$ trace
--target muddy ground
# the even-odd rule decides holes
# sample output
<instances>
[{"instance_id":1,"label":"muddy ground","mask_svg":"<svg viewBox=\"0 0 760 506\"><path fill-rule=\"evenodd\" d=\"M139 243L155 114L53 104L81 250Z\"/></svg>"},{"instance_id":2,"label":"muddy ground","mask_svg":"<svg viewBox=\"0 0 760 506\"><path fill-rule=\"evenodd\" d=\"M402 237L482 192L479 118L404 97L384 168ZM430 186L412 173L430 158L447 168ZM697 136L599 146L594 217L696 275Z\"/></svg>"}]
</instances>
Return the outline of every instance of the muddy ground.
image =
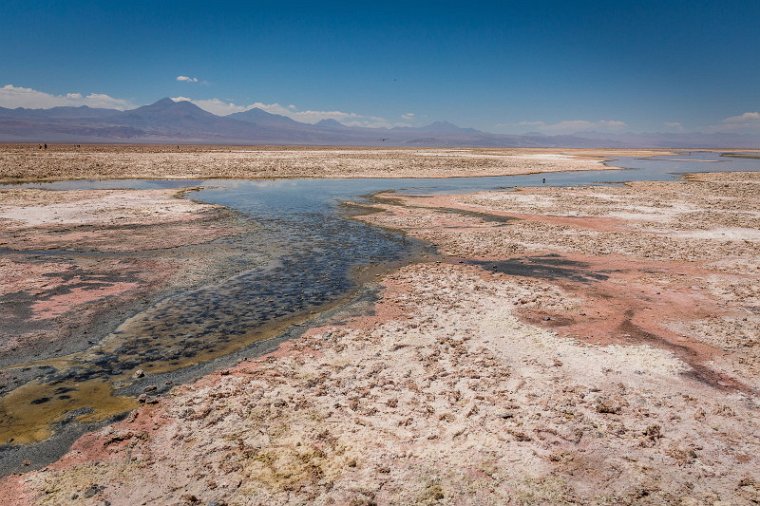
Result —
<instances>
[{"instance_id":1,"label":"muddy ground","mask_svg":"<svg viewBox=\"0 0 760 506\"><path fill-rule=\"evenodd\" d=\"M70 412L81 421L100 422L137 404L133 399L114 397L107 380L84 382L76 388L60 377L50 381L50 375L70 360L91 350L128 318L178 291L192 288L233 272L235 261L246 255L232 239L255 231L255 225L223 208L189 201L180 190L119 190L47 191L27 189L0 189L0 321L0 468L16 465L15 445L45 440L50 437L49 424L63 422L65 412ZM59 431L59 441L47 441L47 446L29 455L33 461L49 459L87 427L73 423ZM105 399L102 413L92 411L88 404L93 397Z\"/></svg>"},{"instance_id":2,"label":"muddy ground","mask_svg":"<svg viewBox=\"0 0 760 506\"><path fill-rule=\"evenodd\" d=\"M700 174L680 183L638 183L606 188L549 188L435 197L380 196L378 212L360 218L436 244L442 259L406 266L377 280L383 292L370 314L324 325L280 346L279 350L172 390L156 404L137 408L127 419L80 438L65 457L44 469L3 479L0 494L24 504L724 504L760 503L760 429L758 420L760 344L760 174Z\"/></svg>"},{"instance_id":3,"label":"muddy ground","mask_svg":"<svg viewBox=\"0 0 760 506\"><path fill-rule=\"evenodd\" d=\"M47 150L41 150L38 145L0 144L0 182L73 179L138 178L211 178L370 177L441 177L509 175L576 170L604 169L603 159L624 156L647 156L669 154L667 150L570 149L549 151L545 149L438 149L299 147L114 145L50 145Z\"/></svg>"},{"instance_id":4,"label":"muddy ground","mask_svg":"<svg viewBox=\"0 0 760 506\"><path fill-rule=\"evenodd\" d=\"M75 351L97 336L89 336L84 327L100 314L106 314L115 309L123 310L133 302L152 297L169 287L190 286L205 278L215 262L207 245L216 239L240 233L243 228L236 217L222 208L193 202L183 198L178 190L116 190L52 191L21 189L17 190L0 190L0 274L4 281L0 291L4 324L0 341L1 364L6 365L32 357L42 359Z\"/></svg>"}]
</instances>

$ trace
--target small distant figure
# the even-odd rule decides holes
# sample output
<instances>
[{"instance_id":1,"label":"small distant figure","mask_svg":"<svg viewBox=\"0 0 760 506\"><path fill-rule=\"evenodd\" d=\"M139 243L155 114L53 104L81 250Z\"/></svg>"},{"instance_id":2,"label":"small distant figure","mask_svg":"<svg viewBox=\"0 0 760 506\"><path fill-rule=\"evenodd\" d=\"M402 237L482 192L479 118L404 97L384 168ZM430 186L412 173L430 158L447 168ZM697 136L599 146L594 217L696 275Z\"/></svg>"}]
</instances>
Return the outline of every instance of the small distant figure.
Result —
<instances>
[{"instance_id":1,"label":"small distant figure","mask_svg":"<svg viewBox=\"0 0 760 506\"><path fill-rule=\"evenodd\" d=\"M542 178L542 183L545 184L546 182L546 178Z\"/></svg>"},{"instance_id":2,"label":"small distant figure","mask_svg":"<svg viewBox=\"0 0 760 506\"><path fill-rule=\"evenodd\" d=\"M44 149L48 149L48 148L47 144L44 144Z\"/></svg>"},{"instance_id":3,"label":"small distant figure","mask_svg":"<svg viewBox=\"0 0 760 506\"><path fill-rule=\"evenodd\" d=\"M41 150L42 149L42 145L39 145L38 148L39 149Z\"/></svg>"}]
</instances>

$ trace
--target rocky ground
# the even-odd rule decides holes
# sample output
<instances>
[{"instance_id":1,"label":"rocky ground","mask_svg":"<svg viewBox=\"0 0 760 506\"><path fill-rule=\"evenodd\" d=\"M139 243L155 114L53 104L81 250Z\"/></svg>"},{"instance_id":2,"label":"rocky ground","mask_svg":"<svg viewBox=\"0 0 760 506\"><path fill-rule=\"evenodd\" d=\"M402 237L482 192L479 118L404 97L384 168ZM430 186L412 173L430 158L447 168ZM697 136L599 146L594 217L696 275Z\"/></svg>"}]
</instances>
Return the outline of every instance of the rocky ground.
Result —
<instances>
[{"instance_id":1,"label":"rocky ground","mask_svg":"<svg viewBox=\"0 0 760 506\"><path fill-rule=\"evenodd\" d=\"M559 171L605 169L602 159L621 156L650 156L670 153L665 150L596 150L496 149L443 149L279 147L108 145L52 145L43 151L36 145L7 145L0 145L0 182L100 178L245 178L336 177L442 177L508 175Z\"/></svg>"},{"instance_id":2,"label":"rocky ground","mask_svg":"<svg viewBox=\"0 0 760 506\"><path fill-rule=\"evenodd\" d=\"M275 351L177 388L154 405L140 407L125 420L80 438L65 457L44 469L2 479L0 494L22 504L751 504L760 503L760 432L758 410L760 379L760 176L756 174L700 175L678 183L640 183L604 188L549 188L435 197L380 196L377 212L360 218L437 244L442 260L406 266L378 280L383 293L370 314L316 328Z\"/></svg>"}]
</instances>

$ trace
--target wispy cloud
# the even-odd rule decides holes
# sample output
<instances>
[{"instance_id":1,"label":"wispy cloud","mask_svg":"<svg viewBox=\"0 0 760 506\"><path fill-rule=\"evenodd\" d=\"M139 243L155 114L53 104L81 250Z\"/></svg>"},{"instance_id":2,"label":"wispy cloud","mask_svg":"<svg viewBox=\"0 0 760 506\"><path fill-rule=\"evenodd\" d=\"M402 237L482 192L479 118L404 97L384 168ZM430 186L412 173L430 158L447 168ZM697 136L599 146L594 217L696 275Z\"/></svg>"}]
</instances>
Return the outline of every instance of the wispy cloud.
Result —
<instances>
[{"instance_id":1,"label":"wispy cloud","mask_svg":"<svg viewBox=\"0 0 760 506\"><path fill-rule=\"evenodd\" d=\"M732 116L725 119L723 121L724 124L748 124L753 123L760 122L760 112L746 112L742 114L737 116Z\"/></svg>"},{"instance_id":2,"label":"wispy cloud","mask_svg":"<svg viewBox=\"0 0 760 506\"><path fill-rule=\"evenodd\" d=\"M176 76L176 80L181 82L198 83L199 79L195 77L193 77L182 75Z\"/></svg>"},{"instance_id":3,"label":"wispy cloud","mask_svg":"<svg viewBox=\"0 0 760 506\"><path fill-rule=\"evenodd\" d=\"M403 122L393 122L383 117L336 110L303 110L292 104L285 106L278 103L255 102L244 105L216 98L206 99L196 99L180 96L172 99L176 101L189 101L214 114L223 116L256 108L275 114L286 116L298 121L313 124L325 119L332 119L349 126L378 127L389 127L408 124L415 119L412 113L402 115ZM85 106L123 110L132 109L139 105L126 100L99 93L82 94L75 92L58 95L48 93L33 89L8 84L0 87L0 107L14 108L18 107L44 109L60 106ZM177 80L192 79L198 79L180 75Z\"/></svg>"},{"instance_id":4,"label":"wispy cloud","mask_svg":"<svg viewBox=\"0 0 760 506\"><path fill-rule=\"evenodd\" d=\"M50 94L29 88L15 86L11 84L7 84L0 88L0 107L13 108L19 107L41 109L62 106L85 106L100 108L109 108L123 110L137 107L128 100L116 98L100 93L92 93L85 95L75 92L59 95Z\"/></svg>"},{"instance_id":5,"label":"wispy cloud","mask_svg":"<svg viewBox=\"0 0 760 506\"><path fill-rule=\"evenodd\" d=\"M185 101L190 102L207 111L217 115L224 116L245 110L247 109L232 102L226 102L216 98L203 100L192 99L188 97L180 96L171 98L176 102Z\"/></svg>"},{"instance_id":6,"label":"wispy cloud","mask_svg":"<svg viewBox=\"0 0 760 506\"><path fill-rule=\"evenodd\" d=\"M416 117L415 113L409 112L408 112L401 115L401 118L406 121L413 121L417 118Z\"/></svg>"},{"instance_id":7,"label":"wispy cloud","mask_svg":"<svg viewBox=\"0 0 760 506\"><path fill-rule=\"evenodd\" d=\"M181 96L172 98L176 101L189 101L209 112L222 116L257 108L273 114L283 115L300 122L313 124L326 119L332 119L348 126L375 127L389 127L408 124L409 118L403 118L406 122L400 123L395 123L383 117L362 114L337 110L328 111L324 110L302 110L292 104L285 106L278 103L272 103L254 102L246 105L242 105L216 98L208 99L193 99Z\"/></svg>"},{"instance_id":8,"label":"wispy cloud","mask_svg":"<svg viewBox=\"0 0 760 506\"><path fill-rule=\"evenodd\" d=\"M746 112L742 114L728 117L724 119L718 124L709 126L705 131L712 133L755 133L760 132L760 112Z\"/></svg>"},{"instance_id":9,"label":"wispy cloud","mask_svg":"<svg viewBox=\"0 0 760 506\"><path fill-rule=\"evenodd\" d=\"M549 123L542 121L523 121L516 124L502 124L497 126L514 130L516 128L525 131L527 130L551 135L572 134L584 132L619 132L626 128L626 123L618 120L599 120L595 121L583 120L564 120L559 122Z\"/></svg>"}]
</instances>

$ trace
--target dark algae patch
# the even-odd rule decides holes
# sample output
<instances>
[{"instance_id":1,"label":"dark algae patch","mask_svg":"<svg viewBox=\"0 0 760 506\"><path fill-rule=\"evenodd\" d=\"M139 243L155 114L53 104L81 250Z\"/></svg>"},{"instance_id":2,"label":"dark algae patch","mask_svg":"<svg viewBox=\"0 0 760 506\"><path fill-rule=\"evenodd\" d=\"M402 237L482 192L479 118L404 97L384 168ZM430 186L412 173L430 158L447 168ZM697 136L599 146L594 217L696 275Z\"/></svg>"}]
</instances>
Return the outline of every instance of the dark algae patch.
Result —
<instances>
[{"instance_id":1,"label":"dark algae patch","mask_svg":"<svg viewBox=\"0 0 760 506\"><path fill-rule=\"evenodd\" d=\"M491 272L518 276L539 278L553 280L566 280L587 283L609 279L608 273L593 270L590 264L585 262L566 259L556 254L550 254L541 256L529 256L499 261L465 261L471 265L476 265Z\"/></svg>"},{"instance_id":2,"label":"dark algae patch","mask_svg":"<svg viewBox=\"0 0 760 506\"><path fill-rule=\"evenodd\" d=\"M93 427L120 416L138 405L137 398L146 380L170 384L177 373L237 353L256 343L283 335L293 326L306 324L314 315L335 306L356 291L366 274L363 267L408 261L421 248L417 243L398 234L351 220L328 204L322 209L303 209L296 212L249 212L259 223L254 234L217 241L221 246L226 241L246 241L245 248L255 252L256 262L238 265L236 274L193 289L172 294L129 317L104 337L82 351L55 358L40 359L8 368L8 372L26 370L26 381L8 391L0 400L0 465L5 473L13 469L4 460L19 461L18 452L25 444L34 447L77 428Z\"/></svg>"}]
</instances>

